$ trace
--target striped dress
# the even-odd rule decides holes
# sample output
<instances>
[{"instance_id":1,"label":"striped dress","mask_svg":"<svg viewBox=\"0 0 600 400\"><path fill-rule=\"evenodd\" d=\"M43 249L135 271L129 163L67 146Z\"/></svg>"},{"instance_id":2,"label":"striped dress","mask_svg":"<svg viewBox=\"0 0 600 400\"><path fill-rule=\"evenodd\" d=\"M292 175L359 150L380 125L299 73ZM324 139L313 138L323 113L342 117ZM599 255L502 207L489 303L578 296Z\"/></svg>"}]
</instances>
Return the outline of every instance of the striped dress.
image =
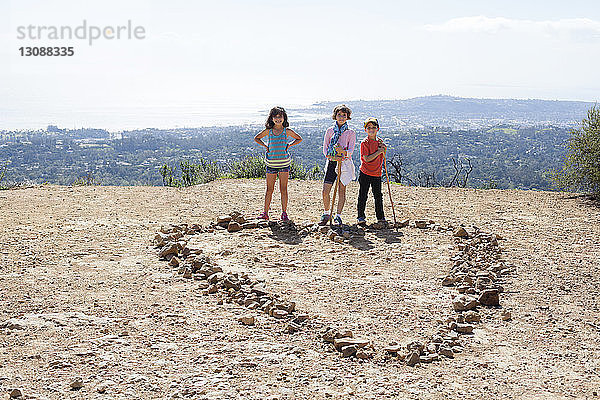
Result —
<instances>
[{"instance_id":1,"label":"striped dress","mask_svg":"<svg viewBox=\"0 0 600 400\"><path fill-rule=\"evenodd\" d=\"M274 134L273 129L270 129L268 135L268 142L269 150L266 155L266 165L272 168L285 168L290 166L291 160L289 153L286 149L287 145L287 133L285 127L281 134L278 135Z\"/></svg>"}]
</instances>

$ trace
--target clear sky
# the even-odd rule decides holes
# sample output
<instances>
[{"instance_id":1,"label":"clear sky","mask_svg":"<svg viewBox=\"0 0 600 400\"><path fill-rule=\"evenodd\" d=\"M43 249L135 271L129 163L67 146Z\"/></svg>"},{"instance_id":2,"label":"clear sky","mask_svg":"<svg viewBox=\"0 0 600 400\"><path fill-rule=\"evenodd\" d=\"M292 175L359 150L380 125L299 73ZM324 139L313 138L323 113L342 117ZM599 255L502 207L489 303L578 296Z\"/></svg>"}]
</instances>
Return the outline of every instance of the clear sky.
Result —
<instances>
[{"instance_id":1,"label":"clear sky","mask_svg":"<svg viewBox=\"0 0 600 400\"><path fill-rule=\"evenodd\" d=\"M124 0L82 1L0 0L0 130L12 127L40 127L55 120L68 126L119 126L108 121L112 115L128 113L123 127L155 126L162 110L169 124L206 125L206 119L250 115L254 110L276 104L291 106L323 100L380 99L400 99L426 95L443 94L467 97L563 99L599 101L600 85L597 72L600 61L600 8L596 0L557 1L553 0L393 1L312 1L242 1ZM17 39L18 26L80 26L85 18L87 24L101 27L126 25L128 20L145 29L145 40L97 40L90 46L86 40ZM74 57L23 57L18 50L22 46L74 46ZM193 110L204 110L191 117Z\"/></svg>"}]
</instances>

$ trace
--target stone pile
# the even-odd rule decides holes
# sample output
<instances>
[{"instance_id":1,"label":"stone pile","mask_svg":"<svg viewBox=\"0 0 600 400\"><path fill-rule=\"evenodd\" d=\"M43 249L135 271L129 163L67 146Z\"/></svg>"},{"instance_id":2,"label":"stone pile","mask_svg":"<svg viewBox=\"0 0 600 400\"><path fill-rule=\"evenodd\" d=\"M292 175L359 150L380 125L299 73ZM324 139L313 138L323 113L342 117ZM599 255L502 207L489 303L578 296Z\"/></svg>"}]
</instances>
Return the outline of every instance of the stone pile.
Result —
<instances>
[{"instance_id":1,"label":"stone pile","mask_svg":"<svg viewBox=\"0 0 600 400\"><path fill-rule=\"evenodd\" d=\"M341 357L353 357L359 359L369 359L373 357L374 353L374 348L368 339L355 338L351 330L327 327L322 335L323 342L331 343L335 349L341 354Z\"/></svg>"},{"instance_id":2,"label":"stone pile","mask_svg":"<svg viewBox=\"0 0 600 400\"><path fill-rule=\"evenodd\" d=\"M442 280L442 286L455 287L460 295L456 296L453 302L454 311L461 312L471 310L478 306L495 307L500 307L500 293L504 292L504 278L514 272L514 266L506 265L501 258L502 249L499 245L500 236L495 234L481 231L475 227L470 228L460 227L453 232L458 253L451 258L453 264L449 273Z\"/></svg>"},{"instance_id":3,"label":"stone pile","mask_svg":"<svg viewBox=\"0 0 600 400\"><path fill-rule=\"evenodd\" d=\"M438 321L440 326L434 336L426 343L412 342L405 347L392 342L385 350L390 356L402 356L407 365L413 366L419 363L427 363L438 360L442 357L453 358L455 354L463 351L464 345L462 338L466 335L472 335L476 323L482 320L478 307L500 307L500 295L504 290L505 282L503 278L514 272L514 266L507 266L501 258L502 249L499 245L500 235L484 232L478 228L461 226L455 229L451 227L444 228L432 221L416 220L415 227L421 229L432 229L438 231L452 231L458 252L451 258L452 266L449 273L442 280L442 286L456 287L457 293L452 299L452 305L456 315ZM501 316L502 320L507 321L511 319L510 311L504 310Z\"/></svg>"}]
</instances>

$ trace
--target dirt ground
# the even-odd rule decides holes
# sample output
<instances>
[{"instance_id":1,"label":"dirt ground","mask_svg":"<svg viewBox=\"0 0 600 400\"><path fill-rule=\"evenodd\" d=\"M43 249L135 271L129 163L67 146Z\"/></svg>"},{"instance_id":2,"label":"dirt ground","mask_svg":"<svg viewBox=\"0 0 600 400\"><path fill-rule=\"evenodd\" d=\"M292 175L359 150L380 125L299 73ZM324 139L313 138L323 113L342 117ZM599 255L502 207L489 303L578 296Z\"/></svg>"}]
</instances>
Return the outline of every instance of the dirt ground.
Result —
<instances>
[{"instance_id":1,"label":"dirt ground","mask_svg":"<svg viewBox=\"0 0 600 400\"><path fill-rule=\"evenodd\" d=\"M159 258L151 240L163 224L182 223L207 225L219 215L236 210L250 216L260 213L265 189L263 180L223 180L185 189L158 187L82 187L46 186L0 192L0 397L19 387L24 398L189 399L447 399L554 399L597 398L600 391L600 208L581 198L570 198L567 194L532 191L392 187L398 219L431 219L443 225L471 224L501 235L505 261L517 266L501 297L501 307L512 312L512 321L502 321L499 310L482 310L482 319L457 358L409 367L399 360L379 356L367 361L342 358L310 328L293 334L284 333L283 324L256 310L256 326L241 325L236 318L250 311L234 303L218 304L219 295L203 295L196 280L184 279ZM201 248L226 271L239 271L264 280L268 289L288 299L321 324L346 327L381 348L393 341L424 340L436 330L436 320L452 312L450 299L454 289L441 286L440 279L450 268L454 242L448 233L408 228L367 233L363 239L339 245L318 234L290 241L267 228L228 233L223 231L194 236L189 244ZM320 218L320 182L291 181L289 215L297 224ZM344 222L355 222L357 183L350 184ZM279 191L275 189L272 217L280 214ZM375 219L372 199L367 204L368 219ZM386 218L392 219L391 207L385 194ZM77 378L81 378L82 389L70 390Z\"/></svg>"}]
</instances>

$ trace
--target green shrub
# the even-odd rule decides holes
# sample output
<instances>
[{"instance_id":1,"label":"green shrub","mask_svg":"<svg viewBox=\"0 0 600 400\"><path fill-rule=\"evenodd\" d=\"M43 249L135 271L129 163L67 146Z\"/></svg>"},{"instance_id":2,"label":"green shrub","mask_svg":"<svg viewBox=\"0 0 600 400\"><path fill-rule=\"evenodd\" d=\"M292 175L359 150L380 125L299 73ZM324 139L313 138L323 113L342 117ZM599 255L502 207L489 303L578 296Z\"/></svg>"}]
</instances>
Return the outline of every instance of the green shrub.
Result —
<instances>
[{"instance_id":1,"label":"green shrub","mask_svg":"<svg viewBox=\"0 0 600 400\"><path fill-rule=\"evenodd\" d=\"M254 155L231 161L225 169L220 168L215 162L203 159L200 159L198 163L192 163L187 160L179 163L179 170L166 164L162 165L159 170L162 177L164 186L177 187L185 187L212 181L221 177L225 177L235 179L246 179L265 178L266 174L266 163L264 156ZM311 179L317 179L323 170L317 165L308 171L303 164L293 159L290 165L290 179L298 179L302 180Z\"/></svg>"},{"instance_id":2,"label":"green shrub","mask_svg":"<svg viewBox=\"0 0 600 400\"><path fill-rule=\"evenodd\" d=\"M306 169L301 163L297 162L293 159L291 160L289 178L292 179L297 179L304 180L308 179L309 173Z\"/></svg>"},{"instance_id":3,"label":"green shrub","mask_svg":"<svg viewBox=\"0 0 600 400\"><path fill-rule=\"evenodd\" d=\"M228 166L228 177L237 179L248 178L264 178L266 175L266 162L263 156L248 156L238 160L232 161Z\"/></svg>"},{"instance_id":4,"label":"green shrub","mask_svg":"<svg viewBox=\"0 0 600 400\"><path fill-rule=\"evenodd\" d=\"M165 164L159 169L163 182L163 186L178 187L186 187L209 182L216 180L222 175L220 167L213 161L201 158L198 163L193 163L187 160L185 160L179 163L179 170L180 176L177 176L177 169Z\"/></svg>"},{"instance_id":5,"label":"green shrub","mask_svg":"<svg viewBox=\"0 0 600 400\"><path fill-rule=\"evenodd\" d=\"M7 166L6 164L2 166L0 172L0 189L7 189L7 187L1 182L4 180L7 168Z\"/></svg>"},{"instance_id":6,"label":"green shrub","mask_svg":"<svg viewBox=\"0 0 600 400\"><path fill-rule=\"evenodd\" d=\"M498 189L498 183L492 178L489 178L483 182L483 184L478 188L486 190L494 189Z\"/></svg>"},{"instance_id":7,"label":"green shrub","mask_svg":"<svg viewBox=\"0 0 600 400\"><path fill-rule=\"evenodd\" d=\"M560 189L580 191L600 197L600 107L594 106L587 112L587 118L583 120L581 128L576 130L571 130L571 136L568 140L568 150L563 163L561 170L554 170L551 174L554 185Z\"/></svg>"},{"instance_id":8,"label":"green shrub","mask_svg":"<svg viewBox=\"0 0 600 400\"><path fill-rule=\"evenodd\" d=\"M93 176L93 175L88 173L84 176L78 178L73 182L72 186L93 186L100 185L100 182L96 180Z\"/></svg>"}]
</instances>

